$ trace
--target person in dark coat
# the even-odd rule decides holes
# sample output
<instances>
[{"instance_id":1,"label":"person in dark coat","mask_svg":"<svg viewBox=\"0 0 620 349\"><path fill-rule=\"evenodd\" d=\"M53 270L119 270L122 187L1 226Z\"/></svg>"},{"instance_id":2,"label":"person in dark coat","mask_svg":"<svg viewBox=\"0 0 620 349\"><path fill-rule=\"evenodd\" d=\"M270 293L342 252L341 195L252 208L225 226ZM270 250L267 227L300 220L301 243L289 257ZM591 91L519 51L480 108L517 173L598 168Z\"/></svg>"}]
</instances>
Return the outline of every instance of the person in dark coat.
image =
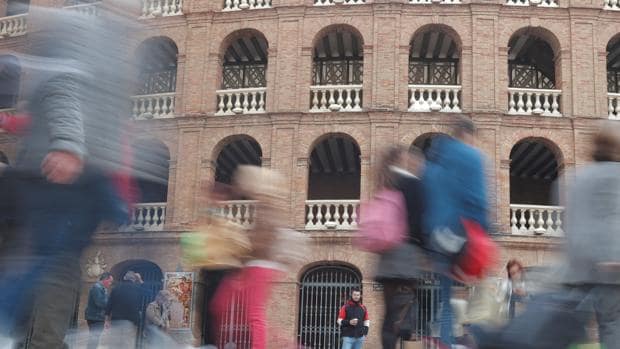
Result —
<instances>
[{"instance_id":1,"label":"person in dark coat","mask_svg":"<svg viewBox=\"0 0 620 349\"><path fill-rule=\"evenodd\" d=\"M110 337L112 342L107 344L112 347L134 348L138 329L143 319L142 309L144 300L147 295L144 288L142 287L143 281L140 274L133 271L127 271L123 277L123 281L113 288L109 298L105 313L106 317L106 322L105 327L110 329L112 333Z\"/></svg>"},{"instance_id":2,"label":"person in dark coat","mask_svg":"<svg viewBox=\"0 0 620 349\"><path fill-rule=\"evenodd\" d=\"M382 327L382 349L394 349L400 337L409 338L413 329L414 323L417 316L418 302L416 295L417 280L423 276L424 265L429 264L425 260L425 254L421 247L422 243L422 217L424 210L424 204L422 184L416 175L423 165L423 159L420 152L417 148L407 149L400 146L392 146L385 150L380 158L377 170L377 190L390 189L399 191L404 195L407 212L408 228L408 240L403 244L381 254L375 279L383 285L383 290L385 309L384 319ZM406 316L415 314L415 317Z\"/></svg>"},{"instance_id":3,"label":"person in dark coat","mask_svg":"<svg viewBox=\"0 0 620 349\"><path fill-rule=\"evenodd\" d=\"M114 278L109 272L104 272L99 278L99 280L93 285L89 291L88 303L85 312L85 317L89 330L89 339L87 349L95 349L98 347L101 334L104 328L105 316L105 312L108 300L108 289L110 288Z\"/></svg>"}]
</instances>

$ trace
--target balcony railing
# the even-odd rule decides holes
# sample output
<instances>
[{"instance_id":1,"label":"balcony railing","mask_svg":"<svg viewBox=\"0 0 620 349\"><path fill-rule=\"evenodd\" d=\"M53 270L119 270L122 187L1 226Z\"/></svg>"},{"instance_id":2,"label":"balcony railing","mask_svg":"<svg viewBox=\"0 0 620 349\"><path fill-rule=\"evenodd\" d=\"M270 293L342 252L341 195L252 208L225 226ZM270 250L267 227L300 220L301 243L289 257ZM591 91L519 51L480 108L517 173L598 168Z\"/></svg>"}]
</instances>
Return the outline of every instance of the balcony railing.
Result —
<instances>
[{"instance_id":1,"label":"balcony railing","mask_svg":"<svg viewBox=\"0 0 620 349\"><path fill-rule=\"evenodd\" d=\"M434 4L432 3L441 4L459 4L462 2L459 0L409 0L409 3L412 4Z\"/></svg>"},{"instance_id":2,"label":"balcony railing","mask_svg":"<svg viewBox=\"0 0 620 349\"><path fill-rule=\"evenodd\" d=\"M461 86L453 85L409 85L409 112L429 112L433 111L448 112L461 112L460 103L460 96Z\"/></svg>"},{"instance_id":3,"label":"balcony railing","mask_svg":"<svg viewBox=\"0 0 620 349\"><path fill-rule=\"evenodd\" d=\"M135 204L130 217L131 219L129 226L125 226L120 229L123 231L159 231L163 230L166 217L166 203L144 203L140 204Z\"/></svg>"},{"instance_id":4,"label":"balcony railing","mask_svg":"<svg viewBox=\"0 0 620 349\"><path fill-rule=\"evenodd\" d=\"M363 0L314 0L314 6L327 6L343 4L346 5L350 5L363 4L367 1Z\"/></svg>"},{"instance_id":5,"label":"balcony railing","mask_svg":"<svg viewBox=\"0 0 620 349\"><path fill-rule=\"evenodd\" d=\"M532 205L510 204L510 211L511 217L510 221L512 234L527 235L539 235L560 236L564 234L562 223L564 208L560 206L544 206Z\"/></svg>"},{"instance_id":6,"label":"balcony railing","mask_svg":"<svg viewBox=\"0 0 620 349\"><path fill-rule=\"evenodd\" d=\"M234 201L223 201L218 203L221 215L225 217L231 221L241 225L248 228L252 226L254 222L255 216L255 207L256 201L246 200L238 200Z\"/></svg>"},{"instance_id":7,"label":"balcony railing","mask_svg":"<svg viewBox=\"0 0 620 349\"><path fill-rule=\"evenodd\" d=\"M612 120L620 120L620 93L608 93L608 118Z\"/></svg>"},{"instance_id":8,"label":"balcony railing","mask_svg":"<svg viewBox=\"0 0 620 349\"><path fill-rule=\"evenodd\" d=\"M506 5L509 6L528 6L549 7L558 7L558 5L557 0L506 0Z\"/></svg>"},{"instance_id":9,"label":"balcony railing","mask_svg":"<svg viewBox=\"0 0 620 349\"><path fill-rule=\"evenodd\" d=\"M182 15L182 0L142 0L143 4L141 18L145 18L164 17L169 16Z\"/></svg>"},{"instance_id":10,"label":"balcony railing","mask_svg":"<svg viewBox=\"0 0 620 349\"><path fill-rule=\"evenodd\" d=\"M174 113L176 94L174 91L169 93L143 95L132 96L133 104L133 118L137 120L157 119L174 117Z\"/></svg>"},{"instance_id":11,"label":"balcony railing","mask_svg":"<svg viewBox=\"0 0 620 349\"><path fill-rule=\"evenodd\" d=\"M8 37L13 37L20 36L26 34L27 30L27 14L20 14L18 15L4 17L0 18L0 36L5 38Z\"/></svg>"},{"instance_id":12,"label":"balcony railing","mask_svg":"<svg viewBox=\"0 0 620 349\"><path fill-rule=\"evenodd\" d=\"M246 9L262 9L271 8L271 0L225 0L224 5L223 11L236 11Z\"/></svg>"},{"instance_id":13,"label":"balcony railing","mask_svg":"<svg viewBox=\"0 0 620 349\"><path fill-rule=\"evenodd\" d=\"M218 110L217 110L216 115L229 115L242 114L265 113L266 93L266 87L260 87L256 88L228 89L216 91L217 95Z\"/></svg>"},{"instance_id":14,"label":"balcony railing","mask_svg":"<svg viewBox=\"0 0 620 349\"><path fill-rule=\"evenodd\" d=\"M97 16L98 14L98 6L101 2L94 2L96 3L78 4L79 5L66 6L65 9L74 11L90 16Z\"/></svg>"},{"instance_id":15,"label":"balcony railing","mask_svg":"<svg viewBox=\"0 0 620 349\"><path fill-rule=\"evenodd\" d=\"M311 91L311 101L310 112L328 112L333 111L354 112L362 110L362 85L317 85L310 87Z\"/></svg>"},{"instance_id":16,"label":"balcony railing","mask_svg":"<svg viewBox=\"0 0 620 349\"><path fill-rule=\"evenodd\" d=\"M508 87L509 101L509 107L508 114L519 115L537 115L557 117L561 117L560 104L561 90L539 89L532 89L516 88Z\"/></svg>"},{"instance_id":17,"label":"balcony railing","mask_svg":"<svg viewBox=\"0 0 620 349\"><path fill-rule=\"evenodd\" d=\"M325 230L329 229L344 230L352 230L357 228L360 202L359 200L306 200L306 223L305 228L308 230Z\"/></svg>"},{"instance_id":18,"label":"balcony railing","mask_svg":"<svg viewBox=\"0 0 620 349\"><path fill-rule=\"evenodd\" d=\"M613 10L620 11L620 0L604 0L604 9L607 10Z\"/></svg>"}]
</instances>

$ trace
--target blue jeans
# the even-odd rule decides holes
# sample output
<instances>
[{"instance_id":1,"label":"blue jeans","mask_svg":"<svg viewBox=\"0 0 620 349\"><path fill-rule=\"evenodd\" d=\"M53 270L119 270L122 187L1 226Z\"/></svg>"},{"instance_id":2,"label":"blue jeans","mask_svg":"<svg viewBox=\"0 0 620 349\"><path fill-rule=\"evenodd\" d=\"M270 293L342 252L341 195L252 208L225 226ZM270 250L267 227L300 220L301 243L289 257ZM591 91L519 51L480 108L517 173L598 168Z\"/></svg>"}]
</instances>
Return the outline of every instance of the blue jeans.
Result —
<instances>
[{"instance_id":1,"label":"blue jeans","mask_svg":"<svg viewBox=\"0 0 620 349\"><path fill-rule=\"evenodd\" d=\"M365 337L353 338L355 337L342 337L342 341L343 341L341 349L361 349L363 348L363 344L365 340Z\"/></svg>"},{"instance_id":2,"label":"blue jeans","mask_svg":"<svg viewBox=\"0 0 620 349\"><path fill-rule=\"evenodd\" d=\"M453 344L452 332L453 330L453 319L452 310L450 302L452 295L452 287L453 281L448 277L444 275L440 275L440 289L441 297L442 311L440 315L440 338L442 343L449 346Z\"/></svg>"}]
</instances>

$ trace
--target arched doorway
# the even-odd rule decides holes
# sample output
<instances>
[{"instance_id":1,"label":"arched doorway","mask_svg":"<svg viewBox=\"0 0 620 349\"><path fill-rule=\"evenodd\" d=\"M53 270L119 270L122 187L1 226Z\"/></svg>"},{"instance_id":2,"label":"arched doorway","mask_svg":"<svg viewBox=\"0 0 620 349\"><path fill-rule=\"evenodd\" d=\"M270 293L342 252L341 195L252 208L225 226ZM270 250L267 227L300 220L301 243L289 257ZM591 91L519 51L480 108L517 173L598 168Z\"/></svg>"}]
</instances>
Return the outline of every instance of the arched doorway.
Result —
<instances>
[{"instance_id":1,"label":"arched doorway","mask_svg":"<svg viewBox=\"0 0 620 349\"><path fill-rule=\"evenodd\" d=\"M349 111L361 111L363 103L362 93L363 75L363 41L360 35L351 28L347 27L335 27L324 34L315 42L312 69L312 81L310 103L310 112Z\"/></svg>"},{"instance_id":2,"label":"arched doorway","mask_svg":"<svg viewBox=\"0 0 620 349\"><path fill-rule=\"evenodd\" d=\"M408 73L409 95L409 111L416 112L428 112L432 111L451 112L461 112L460 83L460 46L459 41L452 29L437 25L432 25L419 31L411 40Z\"/></svg>"},{"instance_id":3,"label":"arched doorway","mask_svg":"<svg viewBox=\"0 0 620 349\"><path fill-rule=\"evenodd\" d=\"M557 191L557 183L562 159L557 146L545 139L537 138L528 138L517 143L512 149L510 155L510 193L511 215L511 228L513 233L526 234L554 234L562 232L562 208L558 206Z\"/></svg>"},{"instance_id":4,"label":"arched doorway","mask_svg":"<svg viewBox=\"0 0 620 349\"><path fill-rule=\"evenodd\" d=\"M361 172L360 148L353 138L344 134L329 134L320 138L315 144L310 154L310 160L308 178L308 195L306 205L306 229L325 229L329 228L342 229L351 229L356 227L359 207Z\"/></svg>"},{"instance_id":5,"label":"arched doorway","mask_svg":"<svg viewBox=\"0 0 620 349\"><path fill-rule=\"evenodd\" d=\"M352 289L356 287L361 288L361 272L351 267L343 265L320 265L307 270L301 278L299 309L299 321L298 338L299 344L307 348L317 349L328 348L340 348L340 333L337 323L338 312L348 299Z\"/></svg>"},{"instance_id":6,"label":"arched doorway","mask_svg":"<svg viewBox=\"0 0 620 349\"><path fill-rule=\"evenodd\" d=\"M606 48L607 87L608 97L608 115L610 119L620 119L620 35L616 35L617 36L610 40Z\"/></svg>"}]
</instances>

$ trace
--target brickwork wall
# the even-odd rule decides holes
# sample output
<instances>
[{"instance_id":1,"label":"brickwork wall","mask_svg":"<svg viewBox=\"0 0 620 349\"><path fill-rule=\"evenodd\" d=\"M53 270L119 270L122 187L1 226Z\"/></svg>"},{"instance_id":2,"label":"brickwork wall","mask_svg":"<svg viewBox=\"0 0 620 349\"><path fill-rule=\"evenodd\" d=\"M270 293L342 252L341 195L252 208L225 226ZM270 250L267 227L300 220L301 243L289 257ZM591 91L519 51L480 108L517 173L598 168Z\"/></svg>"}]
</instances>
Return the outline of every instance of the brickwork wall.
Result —
<instances>
[{"instance_id":1,"label":"brickwork wall","mask_svg":"<svg viewBox=\"0 0 620 349\"><path fill-rule=\"evenodd\" d=\"M442 5L416 6L394 1L378 0L357 6L312 7L312 0L273 0L273 9L221 12L221 1L183 0L183 15L144 20L147 27L139 36L143 39L158 36L170 37L178 47L177 95L176 118L135 122L134 129L137 138L156 138L165 143L171 153L166 232L100 235L85 256L85 263L100 249L109 267L129 259L149 259L166 271L176 271L180 265L178 233L195 222L199 212L202 184L214 181L216 159L220 150L231 140L243 135L253 138L261 146L263 166L277 169L286 177L290 201L290 214L282 221L298 229L304 229L310 154L315 144L328 134L341 133L355 139L361 151L361 199L369 198L373 187L372 168L381 149L389 144L398 143L409 146L417 139L431 133L447 133L449 116L444 113L409 113L407 77L410 42L415 35L431 27L447 31L458 44L460 55L461 104L464 114L472 117L479 127L477 144L486 156L492 219L502 232L509 232L510 178L510 151L515 144L526 138L539 138L549 143L561 160L561 174L587 162L596 121L607 117L606 73L605 69L606 44L620 32L619 12L600 11L598 3L583 0L561 1L560 8L506 7L499 1L465 0L463 5ZM363 113L309 113L312 57L315 43L331 29L348 29L360 37L364 51ZM561 118L508 115L508 42L515 33L529 33L544 37L555 51L557 88L562 90ZM297 314L300 277L310 264L339 262L355 266L362 272L366 301L373 320L368 348L378 348L380 316L382 309L381 292L373 290L372 279L374 256L352 250L349 232L311 233L314 243L308 254L306 266L288 273L283 281L276 284L269 312L270 323L285 337L293 339L297 333ZM216 91L221 87L223 54L232 40L249 33L264 37L268 44L266 115L216 116ZM503 247L501 262L495 271L501 274L506 260L518 256L527 266L546 264L558 258L556 238L506 237L499 240ZM26 36L0 39L0 54L21 50L27 40ZM0 132L0 149L14 161L16 149L15 139ZM82 306L89 286L94 280L85 278Z\"/></svg>"}]
</instances>

